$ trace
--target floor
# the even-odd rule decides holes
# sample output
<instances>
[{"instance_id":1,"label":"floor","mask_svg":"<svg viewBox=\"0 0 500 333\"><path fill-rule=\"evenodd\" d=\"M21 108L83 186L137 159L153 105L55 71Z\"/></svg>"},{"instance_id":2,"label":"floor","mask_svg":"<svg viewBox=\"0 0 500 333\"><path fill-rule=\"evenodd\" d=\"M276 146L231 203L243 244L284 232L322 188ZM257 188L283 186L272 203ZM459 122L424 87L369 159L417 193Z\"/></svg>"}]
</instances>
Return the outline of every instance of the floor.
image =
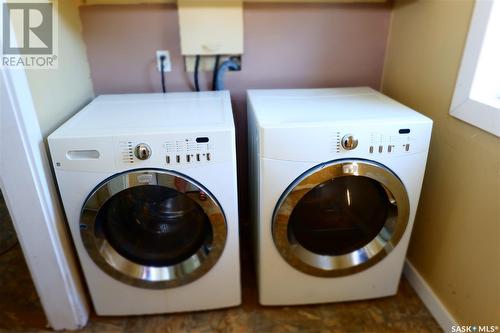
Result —
<instances>
[{"instance_id":1,"label":"floor","mask_svg":"<svg viewBox=\"0 0 500 333\"><path fill-rule=\"evenodd\" d=\"M118 332L207 333L211 332L274 333L368 332L442 332L438 325L422 303L406 280L402 278L397 296L377 300L307 306L281 307L260 307L257 300L255 277L249 255L243 255L242 263L243 304L239 307L212 311L152 316L128 317L102 317L92 316L88 325L80 332ZM0 255L0 332L46 332L46 320L27 268L19 245ZM5 219L6 213L5 206L0 201L0 215ZM248 244L242 243L243 253L250 253Z\"/></svg>"},{"instance_id":2,"label":"floor","mask_svg":"<svg viewBox=\"0 0 500 333\"><path fill-rule=\"evenodd\" d=\"M17 244L17 239L13 225L6 207L2 192L0 190L0 255L5 252L12 248L13 246Z\"/></svg>"}]
</instances>

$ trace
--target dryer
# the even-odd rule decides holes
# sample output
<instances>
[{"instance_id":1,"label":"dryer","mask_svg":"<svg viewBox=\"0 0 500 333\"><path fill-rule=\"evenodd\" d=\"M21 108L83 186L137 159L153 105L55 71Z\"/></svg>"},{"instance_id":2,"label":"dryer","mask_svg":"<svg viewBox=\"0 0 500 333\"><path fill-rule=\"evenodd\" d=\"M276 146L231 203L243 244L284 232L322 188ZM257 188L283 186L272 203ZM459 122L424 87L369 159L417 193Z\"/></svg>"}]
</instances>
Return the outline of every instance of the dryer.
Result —
<instances>
[{"instance_id":1,"label":"dryer","mask_svg":"<svg viewBox=\"0 0 500 333\"><path fill-rule=\"evenodd\" d=\"M48 142L59 189L74 243L96 312L100 315L129 315L200 310L240 305L240 289L235 134L230 98L227 92L112 95L101 95L49 136Z\"/></svg>"},{"instance_id":2,"label":"dryer","mask_svg":"<svg viewBox=\"0 0 500 333\"><path fill-rule=\"evenodd\" d=\"M336 89L291 90L252 90L248 92L249 152L252 223L255 227L255 244L260 304L265 305L289 305L366 299L396 294L417 207L426 164L432 125L430 119L369 88L340 88Z\"/></svg>"}]
</instances>

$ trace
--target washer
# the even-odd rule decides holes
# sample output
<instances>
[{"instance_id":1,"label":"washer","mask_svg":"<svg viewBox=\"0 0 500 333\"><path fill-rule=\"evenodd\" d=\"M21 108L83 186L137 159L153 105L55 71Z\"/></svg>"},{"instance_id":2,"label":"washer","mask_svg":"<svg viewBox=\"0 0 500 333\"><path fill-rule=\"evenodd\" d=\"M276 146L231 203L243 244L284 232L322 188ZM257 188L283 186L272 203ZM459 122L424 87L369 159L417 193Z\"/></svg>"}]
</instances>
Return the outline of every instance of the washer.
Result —
<instances>
[{"instance_id":1,"label":"washer","mask_svg":"<svg viewBox=\"0 0 500 333\"><path fill-rule=\"evenodd\" d=\"M430 119L369 88L341 88L306 90L252 90L248 92L249 155L253 222L255 226L256 254L260 302L264 305L286 305L356 300L394 295L397 290L423 180L432 126Z\"/></svg>"},{"instance_id":2,"label":"washer","mask_svg":"<svg viewBox=\"0 0 500 333\"><path fill-rule=\"evenodd\" d=\"M90 294L98 315L133 315L211 309L238 305L241 301L239 262L235 136L229 92L116 95L100 96L48 137L53 163L66 215Z\"/></svg>"}]
</instances>

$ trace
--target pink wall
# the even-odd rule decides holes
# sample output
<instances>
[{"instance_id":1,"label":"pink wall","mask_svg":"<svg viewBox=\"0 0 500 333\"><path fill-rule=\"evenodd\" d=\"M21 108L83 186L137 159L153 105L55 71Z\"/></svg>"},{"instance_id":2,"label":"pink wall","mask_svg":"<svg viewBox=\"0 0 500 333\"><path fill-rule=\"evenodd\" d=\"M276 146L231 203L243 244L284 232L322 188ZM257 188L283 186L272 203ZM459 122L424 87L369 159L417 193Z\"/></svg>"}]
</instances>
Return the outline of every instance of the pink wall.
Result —
<instances>
[{"instance_id":1,"label":"pink wall","mask_svg":"<svg viewBox=\"0 0 500 333\"><path fill-rule=\"evenodd\" d=\"M260 4L254 3L244 5L244 40L243 71L228 73L225 84L231 91L238 134L240 189L240 208L243 213L247 211L246 194L246 123L245 90L251 88L302 88L368 85L378 90L380 84L390 18L390 5L384 4ZM155 50L166 49L170 51L173 69L167 76L167 90L172 91L190 91L192 85L191 75L184 72L180 48L177 11L174 5L132 5L128 6L84 6L81 10L84 37L87 47L93 83L96 94L121 93L157 92L161 90L159 74L156 70ZM211 73L200 77L203 89L209 88Z\"/></svg>"}]
</instances>

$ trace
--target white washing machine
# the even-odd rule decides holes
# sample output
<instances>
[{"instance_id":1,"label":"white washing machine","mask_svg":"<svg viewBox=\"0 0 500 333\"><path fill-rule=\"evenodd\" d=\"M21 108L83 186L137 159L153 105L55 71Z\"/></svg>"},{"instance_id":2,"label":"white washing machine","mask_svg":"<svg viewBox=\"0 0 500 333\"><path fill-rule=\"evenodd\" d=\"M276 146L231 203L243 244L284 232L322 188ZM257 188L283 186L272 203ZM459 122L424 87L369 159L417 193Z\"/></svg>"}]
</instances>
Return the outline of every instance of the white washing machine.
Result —
<instances>
[{"instance_id":1,"label":"white washing machine","mask_svg":"<svg viewBox=\"0 0 500 333\"><path fill-rule=\"evenodd\" d=\"M432 126L430 119L369 88L341 88L337 89L292 90L253 90L248 92L249 139L252 221L255 226L256 263L258 274L259 298L262 305L288 305L368 299L396 294L418 202L427 158Z\"/></svg>"},{"instance_id":2,"label":"white washing machine","mask_svg":"<svg viewBox=\"0 0 500 333\"><path fill-rule=\"evenodd\" d=\"M235 133L229 92L118 95L100 96L48 137L53 163L64 207L75 245L96 312L100 315L131 315L200 310L240 305L240 288Z\"/></svg>"}]
</instances>

